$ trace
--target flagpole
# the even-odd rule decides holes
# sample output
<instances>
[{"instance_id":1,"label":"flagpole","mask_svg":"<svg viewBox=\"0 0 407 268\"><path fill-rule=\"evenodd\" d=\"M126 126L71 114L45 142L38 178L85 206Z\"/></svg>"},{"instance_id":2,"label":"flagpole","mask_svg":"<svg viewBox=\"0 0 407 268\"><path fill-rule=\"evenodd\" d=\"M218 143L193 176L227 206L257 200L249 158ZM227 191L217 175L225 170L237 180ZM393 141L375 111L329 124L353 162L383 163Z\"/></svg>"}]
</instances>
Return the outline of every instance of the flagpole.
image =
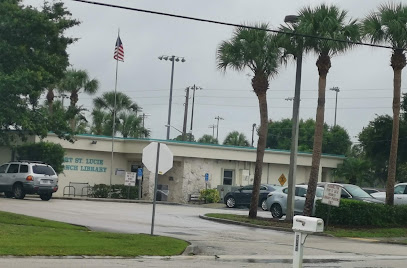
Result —
<instances>
[{"instance_id":1,"label":"flagpole","mask_svg":"<svg viewBox=\"0 0 407 268\"><path fill-rule=\"evenodd\" d=\"M119 57L116 57L116 69L115 82L114 99L113 118L112 137L111 156L110 181L110 189L112 185L113 168L113 164L114 148L114 142L115 128L116 110L116 98L118 74L118 65ZM120 30L119 28L118 33L118 37L119 39Z\"/></svg>"}]
</instances>

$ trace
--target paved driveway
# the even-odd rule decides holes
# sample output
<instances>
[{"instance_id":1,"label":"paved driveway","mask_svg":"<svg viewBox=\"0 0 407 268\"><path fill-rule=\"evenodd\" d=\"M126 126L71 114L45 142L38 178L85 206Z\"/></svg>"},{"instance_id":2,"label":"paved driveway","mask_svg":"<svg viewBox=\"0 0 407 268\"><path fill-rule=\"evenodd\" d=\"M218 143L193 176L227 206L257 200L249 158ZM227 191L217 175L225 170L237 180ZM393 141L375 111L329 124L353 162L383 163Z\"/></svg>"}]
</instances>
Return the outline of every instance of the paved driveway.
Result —
<instances>
[{"instance_id":1,"label":"paved driveway","mask_svg":"<svg viewBox=\"0 0 407 268\"><path fill-rule=\"evenodd\" d=\"M213 266L219 265L219 261L237 260L247 264L251 259L253 263L279 263L280 265L274 267L291 267L284 265L291 260L294 233L223 224L201 219L197 215L213 212L247 214L249 210L235 209L211 209L198 206L164 205L159 203L156 208L156 214L154 234L176 237L190 241L195 253L200 255L193 260L200 264L199 258L215 258L207 263L209 268L211 262L216 260ZM143 203L124 203L51 199L48 203L37 199L16 200L0 198L0 210L6 211L87 226L94 230L98 230L129 233L150 233L151 223L152 205ZM304 253L304 258L319 267L406 267L398 266L397 262L407 263L406 250L407 246L373 243L358 240L342 239L318 236L309 236L306 241ZM258 216L269 217L269 212L259 211ZM383 266L383 263L392 264L396 266ZM328 265L328 263L336 263L336 265ZM221 258L216 259L215 255Z\"/></svg>"}]
</instances>

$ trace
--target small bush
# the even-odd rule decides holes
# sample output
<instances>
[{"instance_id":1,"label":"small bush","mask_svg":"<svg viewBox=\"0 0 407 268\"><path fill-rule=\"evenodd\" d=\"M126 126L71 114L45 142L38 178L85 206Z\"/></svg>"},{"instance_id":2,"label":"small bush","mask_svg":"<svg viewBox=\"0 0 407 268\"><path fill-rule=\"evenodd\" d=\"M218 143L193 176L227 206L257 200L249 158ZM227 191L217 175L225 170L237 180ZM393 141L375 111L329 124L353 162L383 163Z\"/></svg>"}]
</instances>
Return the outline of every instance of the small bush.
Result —
<instances>
[{"instance_id":1,"label":"small bush","mask_svg":"<svg viewBox=\"0 0 407 268\"><path fill-rule=\"evenodd\" d=\"M110 186L105 184L95 184L92 188L92 192L91 196L95 198L105 198L109 197L109 193L111 198L118 199L137 199L138 197L138 186L129 186L118 184Z\"/></svg>"},{"instance_id":2,"label":"small bush","mask_svg":"<svg viewBox=\"0 0 407 268\"><path fill-rule=\"evenodd\" d=\"M341 199L340 206L336 207L331 206L329 217L329 224L337 225L358 226L387 227L407 226L407 205L393 206L389 206L382 204L377 204L354 200ZM323 204L318 199L316 206L316 217L322 218L326 223L329 211L329 205Z\"/></svg>"},{"instance_id":3,"label":"small bush","mask_svg":"<svg viewBox=\"0 0 407 268\"><path fill-rule=\"evenodd\" d=\"M218 189L204 189L200 191L200 196L199 198L200 200L204 200L208 203L216 203L220 201L220 199L219 192L216 190Z\"/></svg>"}]
</instances>

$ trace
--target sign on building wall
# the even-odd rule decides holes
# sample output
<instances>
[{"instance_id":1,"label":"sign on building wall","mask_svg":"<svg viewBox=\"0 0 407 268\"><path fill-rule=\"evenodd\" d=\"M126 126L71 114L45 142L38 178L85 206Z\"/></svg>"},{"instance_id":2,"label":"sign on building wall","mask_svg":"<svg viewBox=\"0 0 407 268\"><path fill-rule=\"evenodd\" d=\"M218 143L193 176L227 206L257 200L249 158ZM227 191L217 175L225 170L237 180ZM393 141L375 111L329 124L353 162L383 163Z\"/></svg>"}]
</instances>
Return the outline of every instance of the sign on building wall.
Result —
<instances>
[{"instance_id":1,"label":"sign on building wall","mask_svg":"<svg viewBox=\"0 0 407 268\"><path fill-rule=\"evenodd\" d=\"M64 170L74 171L89 172L96 172L105 173L107 169L104 164L104 160L100 159L86 158L74 157L70 157L66 156L68 157L64 157Z\"/></svg>"}]
</instances>

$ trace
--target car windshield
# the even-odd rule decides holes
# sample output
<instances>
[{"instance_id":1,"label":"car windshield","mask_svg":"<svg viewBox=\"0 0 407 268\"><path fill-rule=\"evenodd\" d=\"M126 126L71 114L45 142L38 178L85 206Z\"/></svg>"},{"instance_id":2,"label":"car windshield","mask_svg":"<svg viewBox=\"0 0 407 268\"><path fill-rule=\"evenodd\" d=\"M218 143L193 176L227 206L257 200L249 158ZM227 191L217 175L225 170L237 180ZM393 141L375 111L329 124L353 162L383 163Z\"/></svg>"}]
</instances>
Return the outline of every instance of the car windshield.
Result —
<instances>
[{"instance_id":1,"label":"car windshield","mask_svg":"<svg viewBox=\"0 0 407 268\"><path fill-rule=\"evenodd\" d=\"M317 187L316 192L316 196L322 198L323 196L324 189L322 188Z\"/></svg>"},{"instance_id":2,"label":"car windshield","mask_svg":"<svg viewBox=\"0 0 407 268\"><path fill-rule=\"evenodd\" d=\"M345 185L344 188L354 197L365 198L367 198L371 197L371 196L359 187L355 185Z\"/></svg>"},{"instance_id":3,"label":"car windshield","mask_svg":"<svg viewBox=\"0 0 407 268\"><path fill-rule=\"evenodd\" d=\"M33 168L33 172L36 174L53 175L55 175L55 173L52 168L48 166L38 165L34 165Z\"/></svg>"}]
</instances>

